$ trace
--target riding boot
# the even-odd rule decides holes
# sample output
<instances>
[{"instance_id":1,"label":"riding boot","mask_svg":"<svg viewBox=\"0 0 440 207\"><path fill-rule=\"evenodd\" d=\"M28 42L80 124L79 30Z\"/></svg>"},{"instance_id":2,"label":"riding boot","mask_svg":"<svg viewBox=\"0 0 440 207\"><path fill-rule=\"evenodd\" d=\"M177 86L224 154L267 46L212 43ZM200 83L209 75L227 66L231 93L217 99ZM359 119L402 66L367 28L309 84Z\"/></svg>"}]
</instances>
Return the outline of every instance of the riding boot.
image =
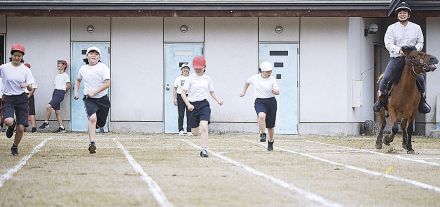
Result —
<instances>
[{"instance_id":1,"label":"riding boot","mask_svg":"<svg viewBox=\"0 0 440 207\"><path fill-rule=\"evenodd\" d=\"M418 109L420 113L426 114L430 112L431 108L428 104L427 104L425 95L426 94L422 93L421 99L419 103Z\"/></svg>"},{"instance_id":2,"label":"riding boot","mask_svg":"<svg viewBox=\"0 0 440 207\"><path fill-rule=\"evenodd\" d=\"M377 102L374 104L373 109L374 112L380 112L380 111L383 106L383 101L384 97L383 93L379 91L379 96Z\"/></svg>"}]
</instances>

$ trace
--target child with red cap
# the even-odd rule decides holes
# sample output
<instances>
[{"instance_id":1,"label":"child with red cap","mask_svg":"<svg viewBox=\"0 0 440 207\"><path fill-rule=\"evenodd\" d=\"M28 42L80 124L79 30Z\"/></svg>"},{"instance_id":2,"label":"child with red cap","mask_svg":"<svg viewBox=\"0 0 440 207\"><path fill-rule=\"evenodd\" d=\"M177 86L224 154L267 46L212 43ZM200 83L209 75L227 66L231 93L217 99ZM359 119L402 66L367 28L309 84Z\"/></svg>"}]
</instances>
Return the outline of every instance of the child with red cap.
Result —
<instances>
[{"instance_id":1,"label":"child with red cap","mask_svg":"<svg viewBox=\"0 0 440 207\"><path fill-rule=\"evenodd\" d=\"M35 116L36 115L35 108L35 97L34 99L35 90L37 89L37 85L38 84L34 83L32 85L32 90L27 90L25 87L25 91L28 96L29 102L28 100L29 114L29 118L32 127L31 132L34 133L37 131L36 125L36 121ZM31 69L31 64L27 63L23 64L30 69Z\"/></svg>"},{"instance_id":2,"label":"child with red cap","mask_svg":"<svg viewBox=\"0 0 440 207\"><path fill-rule=\"evenodd\" d=\"M191 131L194 136L201 135L202 143L202 149L200 153L200 157L208 157L207 149L208 139L208 125L210 121L210 117L211 111L209 103L207 100L209 94L216 100L219 105L223 105L223 101L214 93L214 88L213 83L211 78L205 74L204 74L206 66L206 59L202 56L198 56L193 59L193 68L195 69L195 73L191 74L188 79L183 86L181 95L183 100L191 113L190 122L191 127Z\"/></svg>"},{"instance_id":3,"label":"child with red cap","mask_svg":"<svg viewBox=\"0 0 440 207\"><path fill-rule=\"evenodd\" d=\"M10 53L11 55L10 62L0 66L0 76L3 81L3 102L4 104L2 110L4 118L4 123L9 127L6 131L6 137L11 138L14 133L14 129L16 130L14 142L11 148L11 154L15 156L19 155L18 146L23 137L25 127L28 127L28 97L24 89L32 90L32 85L35 83L34 78L29 68L24 65L23 57L25 53L25 47L20 44L13 44Z\"/></svg>"},{"instance_id":4,"label":"child with red cap","mask_svg":"<svg viewBox=\"0 0 440 207\"><path fill-rule=\"evenodd\" d=\"M52 110L55 110L56 117L59 124L59 126L55 133L62 133L67 131L63 125L62 116L60 107L61 103L64 99L66 92L71 88L69 75L66 73L67 65L67 60L57 60L57 70L58 72L54 79L54 89L51 100L46 107L46 119L39 128L41 129L45 129L49 127L49 120L51 116Z\"/></svg>"}]
</instances>

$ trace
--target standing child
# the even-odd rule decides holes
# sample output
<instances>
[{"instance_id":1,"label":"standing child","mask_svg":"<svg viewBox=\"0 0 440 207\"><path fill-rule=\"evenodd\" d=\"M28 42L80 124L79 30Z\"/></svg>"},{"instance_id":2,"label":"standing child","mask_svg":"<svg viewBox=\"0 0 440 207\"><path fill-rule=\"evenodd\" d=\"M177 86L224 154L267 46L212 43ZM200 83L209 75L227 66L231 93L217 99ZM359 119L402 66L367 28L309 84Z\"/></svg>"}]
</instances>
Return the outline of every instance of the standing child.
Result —
<instances>
[{"instance_id":1,"label":"standing child","mask_svg":"<svg viewBox=\"0 0 440 207\"><path fill-rule=\"evenodd\" d=\"M56 117L59 124L59 126L55 133L63 133L67 131L63 125L62 114L60 108L61 103L64 99L65 95L70 88L71 87L70 82L70 78L66 72L67 66L67 60L57 60L57 69L58 73L54 79L54 89L52 99L48 104L46 108L46 118L42 125L38 128L45 129L49 127L49 120L51 116L52 110L55 110Z\"/></svg>"},{"instance_id":2,"label":"standing child","mask_svg":"<svg viewBox=\"0 0 440 207\"><path fill-rule=\"evenodd\" d=\"M4 64L0 66L0 76L3 81L3 99L4 105L2 109L5 123L8 127L6 131L6 135L9 139L13 136L15 128L16 132L14 142L11 148L11 154L15 156L19 154L18 150L18 146L23 137L25 127L28 127L28 97L23 88L27 88L30 92L32 89L32 84L35 82L31 72L23 63L23 57L25 53L25 47L20 44L13 44L10 53L12 56L9 63ZM16 118L14 120L14 112Z\"/></svg>"},{"instance_id":3,"label":"standing child","mask_svg":"<svg viewBox=\"0 0 440 207\"><path fill-rule=\"evenodd\" d=\"M34 98L35 90L37 89L37 85L35 82L32 86L32 90L27 90L25 87L25 91L28 96L29 102L28 100L29 114L29 119L31 123L32 129L31 127L31 132L34 133L37 131L36 125L36 121L35 116L36 115L35 108L35 102ZM30 69L31 69L31 65L28 63L23 64Z\"/></svg>"},{"instance_id":4,"label":"standing child","mask_svg":"<svg viewBox=\"0 0 440 207\"><path fill-rule=\"evenodd\" d=\"M200 153L200 157L208 157L208 154L206 150L208 142L208 125L210 121L210 117L211 111L209 103L207 100L209 94L216 100L219 105L223 105L223 101L214 93L214 88L213 83L210 77L204 74L206 66L206 59L202 56L198 56L193 59L193 66L195 70L195 73L190 75L188 79L183 86L181 95L183 100L191 113L190 121L191 129L192 134L196 136L200 134L202 141L202 149Z\"/></svg>"},{"instance_id":5,"label":"standing child","mask_svg":"<svg viewBox=\"0 0 440 207\"><path fill-rule=\"evenodd\" d=\"M260 142L266 142L266 137L265 128L267 128L269 136L267 151L273 151L274 135L274 130L276 118L277 106L277 102L274 95L279 95L279 87L275 79L271 76L272 72L272 64L266 61L265 61L260 64L261 73L253 75L246 81L242 93L241 92L240 97L244 96L250 84L254 85L255 102L254 107L258 117L258 121L260 137Z\"/></svg>"},{"instance_id":6,"label":"standing child","mask_svg":"<svg viewBox=\"0 0 440 207\"><path fill-rule=\"evenodd\" d=\"M182 91L182 87L186 81L189 77L189 73L190 69L188 64L186 63L181 65L181 75L176 78L173 85L174 85L173 90L173 97L174 103L178 108L178 124L179 136L181 136L184 134L183 123L184 115L186 110L187 124L187 135L190 136L192 135L191 129L189 121L190 121L190 117L189 119L191 113L188 109L183 100L181 95Z\"/></svg>"},{"instance_id":7,"label":"standing child","mask_svg":"<svg viewBox=\"0 0 440 207\"><path fill-rule=\"evenodd\" d=\"M109 98L107 94L110 83L110 69L104 63L100 62L100 54L101 52L99 48L93 46L88 48L86 52L87 58L83 60L87 64L80 67L77 78L75 82L74 97L76 100L80 97L78 91L81 83L84 79L84 89L83 91L84 95L83 99L88 117L88 133L90 141L88 150L92 154L96 153L96 148L95 141L97 128L105 126L107 117L109 112L110 104Z\"/></svg>"},{"instance_id":8,"label":"standing child","mask_svg":"<svg viewBox=\"0 0 440 207\"><path fill-rule=\"evenodd\" d=\"M5 131L4 127L4 123L2 111L3 105L3 82L1 76L0 78L0 129L3 133Z\"/></svg>"}]
</instances>

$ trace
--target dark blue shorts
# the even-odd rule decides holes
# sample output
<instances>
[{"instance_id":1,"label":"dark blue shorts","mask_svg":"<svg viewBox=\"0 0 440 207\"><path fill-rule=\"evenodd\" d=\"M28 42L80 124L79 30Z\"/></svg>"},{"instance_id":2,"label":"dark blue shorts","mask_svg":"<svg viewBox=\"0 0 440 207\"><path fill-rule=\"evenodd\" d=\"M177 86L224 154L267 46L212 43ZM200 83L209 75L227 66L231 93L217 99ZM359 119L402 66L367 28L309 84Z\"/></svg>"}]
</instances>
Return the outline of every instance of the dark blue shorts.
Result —
<instances>
[{"instance_id":1,"label":"dark blue shorts","mask_svg":"<svg viewBox=\"0 0 440 207\"><path fill-rule=\"evenodd\" d=\"M15 112L16 122L19 126L20 125L27 127L29 126L28 121L29 110L28 103L28 97L26 93L24 93L20 95L10 95L12 96L4 95L3 98L3 104L4 104L2 109L4 118L14 118L14 114Z\"/></svg>"},{"instance_id":2,"label":"dark blue shorts","mask_svg":"<svg viewBox=\"0 0 440 207\"><path fill-rule=\"evenodd\" d=\"M266 118L265 120L266 124L266 128L274 128L275 126L276 117L277 107L277 102L275 98L273 97L271 98L258 98L255 100L254 107L257 114L257 117L259 113L262 112L266 114Z\"/></svg>"},{"instance_id":3,"label":"dark blue shorts","mask_svg":"<svg viewBox=\"0 0 440 207\"><path fill-rule=\"evenodd\" d=\"M86 98L86 96L84 96L83 100L85 105L87 116L89 117L96 113L97 119L96 128L103 127L105 126L109 111L110 106L110 102L108 96L106 95L100 98Z\"/></svg>"},{"instance_id":4,"label":"dark blue shorts","mask_svg":"<svg viewBox=\"0 0 440 207\"><path fill-rule=\"evenodd\" d=\"M194 107L193 111L191 112L190 123L191 128L195 128L199 127L200 121L205 120L203 121L208 121L209 124L210 122L210 117L211 111L209 103L205 98L205 100L194 102L190 102Z\"/></svg>"},{"instance_id":5,"label":"dark blue shorts","mask_svg":"<svg viewBox=\"0 0 440 207\"><path fill-rule=\"evenodd\" d=\"M55 89L53 92L52 99L49 103L54 110L60 110L60 105L63 100L64 100L65 94L66 92L63 90L59 90Z\"/></svg>"}]
</instances>

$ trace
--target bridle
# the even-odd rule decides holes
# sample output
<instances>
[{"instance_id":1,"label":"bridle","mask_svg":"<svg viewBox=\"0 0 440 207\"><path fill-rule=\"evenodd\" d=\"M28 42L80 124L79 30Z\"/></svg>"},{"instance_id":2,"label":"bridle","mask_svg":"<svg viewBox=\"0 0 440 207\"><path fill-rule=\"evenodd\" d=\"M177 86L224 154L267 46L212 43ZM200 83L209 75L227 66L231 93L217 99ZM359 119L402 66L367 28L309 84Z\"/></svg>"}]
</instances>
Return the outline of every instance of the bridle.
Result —
<instances>
[{"instance_id":1,"label":"bridle","mask_svg":"<svg viewBox=\"0 0 440 207\"><path fill-rule=\"evenodd\" d=\"M406 54L406 58L408 58L411 65L411 75L414 77L418 77L416 76L424 72L428 72L427 69L429 65L426 63L425 62L423 58L427 55L425 54L424 54L422 59L417 59L419 60L413 59L407 56ZM422 68L423 70L422 72L418 73L416 73L415 69L415 65L418 68Z\"/></svg>"}]
</instances>

